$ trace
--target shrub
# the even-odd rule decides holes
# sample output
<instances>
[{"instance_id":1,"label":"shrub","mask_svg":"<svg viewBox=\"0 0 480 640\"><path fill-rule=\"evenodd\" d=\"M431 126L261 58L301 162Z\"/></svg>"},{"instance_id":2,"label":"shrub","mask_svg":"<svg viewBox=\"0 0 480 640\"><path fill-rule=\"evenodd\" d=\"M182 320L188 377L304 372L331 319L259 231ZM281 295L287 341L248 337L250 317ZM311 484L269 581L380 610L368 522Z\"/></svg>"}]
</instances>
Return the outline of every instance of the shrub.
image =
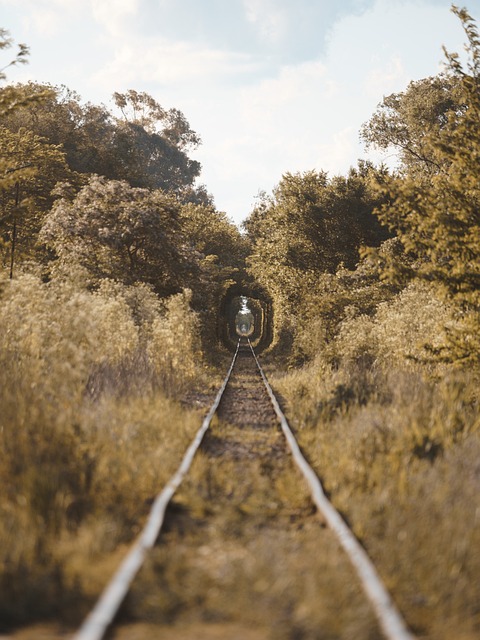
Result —
<instances>
[{"instance_id":1,"label":"shrub","mask_svg":"<svg viewBox=\"0 0 480 640\"><path fill-rule=\"evenodd\" d=\"M189 294L180 294L163 303L146 284L127 285L104 280L95 291L84 288L80 272L77 279L57 278L45 283L36 274L25 274L12 281L1 282L0 325L0 481L3 488L0 503L0 618L7 625L54 614L77 620L87 602L79 596L97 594L111 570L109 555L122 543L131 541L148 510L149 503L177 466L199 420L165 397L165 393L180 398L200 364L195 347L196 317L189 309Z\"/></svg>"}]
</instances>

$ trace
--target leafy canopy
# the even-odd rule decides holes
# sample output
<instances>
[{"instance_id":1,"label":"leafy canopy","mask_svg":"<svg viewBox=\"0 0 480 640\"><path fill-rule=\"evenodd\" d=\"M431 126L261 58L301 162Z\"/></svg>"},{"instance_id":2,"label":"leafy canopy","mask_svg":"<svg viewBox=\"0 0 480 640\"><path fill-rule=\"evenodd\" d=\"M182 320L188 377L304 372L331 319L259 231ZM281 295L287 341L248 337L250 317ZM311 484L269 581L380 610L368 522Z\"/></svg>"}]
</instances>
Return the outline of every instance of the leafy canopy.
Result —
<instances>
[{"instance_id":1,"label":"leafy canopy","mask_svg":"<svg viewBox=\"0 0 480 640\"><path fill-rule=\"evenodd\" d=\"M447 299L453 302L457 311L457 324L449 333L449 348L444 357L456 360L478 359L480 355L480 108L480 41L476 24L466 10L454 6L452 10L461 21L468 39L467 51L469 59L465 70L457 55L446 52L448 83L455 88L455 97L462 108L447 110L442 126L435 126L425 132L421 143L426 155L437 159L437 169L433 174L428 172L407 171L402 177L394 176L384 181L383 192L391 200L378 211L379 218L396 233L409 259L400 261L386 260L382 262L383 276L392 279L407 279L413 277L435 283Z\"/></svg>"},{"instance_id":2,"label":"leafy canopy","mask_svg":"<svg viewBox=\"0 0 480 640\"><path fill-rule=\"evenodd\" d=\"M3 88L0 92L0 99L14 90L19 99L17 108L4 116L3 125L13 132L25 128L40 136L45 137L50 143L63 146L70 169L78 173L102 175L109 179L126 181L135 187L157 189L174 192L183 200L208 202L209 198L195 182L200 173L201 164L189 157L189 152L200 144L200 138L191 128L182 112L176 109L166 110L146 93L139 93L132 90L122 94L114 93L114 99L120 115L114 114L103 105L82 104L79 95L64 86L57 87L30 82L26 84Z\"/></svg>"},{"instance_id":3,"label":"leafy canopy","mask_svg":"<svg viewBox=\"0 0 480 640\"><path fill-rule=\"evenodd\" d=\"M88 272L94 282L106 278L118 280L129 284L139 281L147 282L153 285L158 293L163 295L180 291L187 275L195 266L185 249L185 242L179 220L180 205L174 197L158 190L154 191L132 187L126 182L109 180L94 175L89 181L73 198L69 185L59 186L56 193L61 196L55 203L42 229L41 240L57 254L60 266L68 268L80 265Z\"/></svg>"}]
</instances>

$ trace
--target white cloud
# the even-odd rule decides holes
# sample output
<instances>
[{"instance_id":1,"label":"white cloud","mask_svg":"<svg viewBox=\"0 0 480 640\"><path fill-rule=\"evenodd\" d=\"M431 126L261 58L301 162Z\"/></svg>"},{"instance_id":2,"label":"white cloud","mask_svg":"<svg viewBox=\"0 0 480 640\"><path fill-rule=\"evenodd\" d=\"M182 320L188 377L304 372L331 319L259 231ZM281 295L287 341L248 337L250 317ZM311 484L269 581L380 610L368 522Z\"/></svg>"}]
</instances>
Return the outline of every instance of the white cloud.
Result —
<instances>
[{"instance_id":1,"label":"white cloud","mask_svg":"<svg viewBox=\"0 0 480 640\"><path fill-rule=\"evenodd\" d=\"M2 5L9 6L15 5L16 10L22 9L22 22L28 34L33 32L45 37L53 37L59 33L81 9L77 3L70 0L2 0Z\"/></svg>"},{"instance_id":2,"label":"white cloud","mask_svg":"<svg viewBox=\"0 0 480 640\"><path fill-rule=\"evenodd\" d=\"M355 132L353 128L335 135L337 123L326 117L328 110L334 109L338 87L329 74L325 65L320 60L281 68L275 77L266 79L246 87L239 87L218 97L222 108L217 110L215 118L206 114L202 130L208 130L212 134L197 154L204 167L203 178L207 184L217 184L214 194L219 207L224 209L238 221L249 213L259 189L271 190L285 172L303 171L317 168L338 172L349 165L351 147L355 145Z\"/></svg>"},{"instance_id":3,"label":"white cloud","mask_svg":"<svg viewBox=\"0 0 480 640\"><path fill-rule=\"evenodd\" d=\"M121 37L123 31L128 30L128 21L138 13L139 7L139 0L90 0L91 9L94 20L102 26L106 32L113 36Z\"/></svg>"},{"instance_id":4,"label":"white cloud","mask_svg":"<svg viewBox=\"0 0 480 640\"><path fill-rule=\"evenodd\" d=\"M358 155L358 131L353 127L350 126L343 129L333 132L328 142L320 144L318 150L314 166L314 168L326 170L333 175L340 173L346 172L349 167L355 164L356 153Z\"/></svg>"},{"instance_id":5,"label":"white cloud","mask_svg":"<svg viewBox=\"0 0 480 640\"><path fill-rule=\"evenodd\" d=\"M441 46L452 33L452 17L446 9L413 2L389 2L378 0L375 6L361 15L350 15L338 21L331 33L326 56L321 59L281 68L273 77L259 81L238 90L226 106L231 118L220 119L217 134L209 141L210 149L202 158L207 185L217 185L213 190L219 206L228 209L237 220L247 215L255 194L260 189L270 190L286 171L326 170L332 175L345 173L358 159L368 157L359 140L360 126L369 119L384 95L404 90L410 81L435 72L438 60L442 57ZM425 24L438 25L438 31L424 29ZM368 154L375 162L380 158Z\"/></svg>"},{"instance_id":6,"label":"white cloud","mask_svg":"<svg viewBox=\"0 0 480 640\"><path fill-rule=\"evenodd\" d=\"M276 4L275 0L243 0L243 4L245 9L247 19L255 28L263 40L269 43L274 44L278 43L285 37L288 27L288 16L287 12Z\"/></svg>"},{"instance_id":7,"label":"white cloud","mask_svg":"<svg viewBox=\"0 0 480 640\"><path fill-rule=\"evenodd\" d=\"M55 10L49 9L40 10L37 8L32 11L29 16L30 26L39 33L45 36L50 37L55 36L61 28L62 22L62 14Z\"/></svg>"},{"instance_id":8,"label":"white cloud","mask_svg":"<svg viewBox=\"0 0 480 640\"><path fill-rule=\"evenodd\" d=\"M383 63L383 66L373 68L366 76L364 84L365 92L370 96L379 102L381 97L397 91L399 87L407 85L409 77L404 67L403 62L399 56L394 56L390 59Z\"/></svg>"},{"instance_id":9,"label":"white cloud","mask_svg":"<svg viewBox=\"0 0 480 640\"><path fill-rule=\"evenodd\" d=\"M193 93L193 84L197 89L202 83L216 81L255 70L255 65L250 56L197 46L186 42L172 42L167 40L130 38L126 44L122 43L114 52L114 57L101 68L94 77L94 81L98 86L118 87L119 81L125 86L131 87L132 83L136 86L142 84L168 86L169 90L179 86L190 87Z\"/></svg>"},{"instance_id":10,"label":"white cloud","mask_svg":"<svg viewBox=\"0 0 480 640\"><path fill-rule=\"evenodd\" d=\"M297 131L305 131L305 125L310 117L315 118L315 114L319 100L330 99L335 92L335 83L329 79L325 65L319 61L315 61L293 66L288 66L281 68L277 76L263 80L259 83L246 88L242 90L243 123L245 128L249 130L254 127L262 139L273 141L272 136L284 135L288 132Z\"/></svg>"}]
</instances>

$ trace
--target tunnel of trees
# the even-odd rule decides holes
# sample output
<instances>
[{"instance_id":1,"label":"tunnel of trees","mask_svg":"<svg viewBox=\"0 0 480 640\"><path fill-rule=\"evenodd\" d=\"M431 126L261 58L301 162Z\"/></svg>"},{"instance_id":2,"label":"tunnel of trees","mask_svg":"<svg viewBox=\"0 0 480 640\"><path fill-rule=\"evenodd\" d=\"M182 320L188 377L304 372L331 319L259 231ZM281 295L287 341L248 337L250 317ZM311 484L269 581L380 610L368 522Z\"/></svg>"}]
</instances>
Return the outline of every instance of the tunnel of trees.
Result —
<instances>
[{"instance_id":1,"label":"tunnel of trees","mask_svg":"<svg viewBox=\"0 0 480 640\"><path fill-rule=\"evenodd\" d=\"M253 331L249 338L255 348L259 351L266 349L271 344L273 336L273 311L272 300L264 288L255 283L239 282L231 286L220 301L217 324L218 338L229 350L234 350L238 341L237 325L236 321L238 314L245 305L253 316Z\"/></svg>"}]
</instances>

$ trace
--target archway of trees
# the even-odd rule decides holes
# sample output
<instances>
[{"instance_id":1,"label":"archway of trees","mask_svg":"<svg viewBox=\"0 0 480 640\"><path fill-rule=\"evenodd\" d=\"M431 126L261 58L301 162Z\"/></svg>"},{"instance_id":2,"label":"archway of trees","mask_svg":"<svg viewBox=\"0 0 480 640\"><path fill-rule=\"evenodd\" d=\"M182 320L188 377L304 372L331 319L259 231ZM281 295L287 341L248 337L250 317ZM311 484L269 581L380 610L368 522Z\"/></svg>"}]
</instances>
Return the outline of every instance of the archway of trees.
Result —
<instances>
[{"instance_id":1,"label":"archway of trees","mask_svg":"<svg viewBox=\"0 0 480 640\"><path fill-rule=\"evenodd\" d=\"M255 283L240 282L232 285L221 299L218 312L217 323L217 332L219 340L230 350L234 350L238 341L237 322L237 317L242 308L246 306L253 316L253 331L249 337L254 347L259 351L263 351L272 344L273 334L273 307L271 298L261 286Z\"/></svg>"}]
</instances>

